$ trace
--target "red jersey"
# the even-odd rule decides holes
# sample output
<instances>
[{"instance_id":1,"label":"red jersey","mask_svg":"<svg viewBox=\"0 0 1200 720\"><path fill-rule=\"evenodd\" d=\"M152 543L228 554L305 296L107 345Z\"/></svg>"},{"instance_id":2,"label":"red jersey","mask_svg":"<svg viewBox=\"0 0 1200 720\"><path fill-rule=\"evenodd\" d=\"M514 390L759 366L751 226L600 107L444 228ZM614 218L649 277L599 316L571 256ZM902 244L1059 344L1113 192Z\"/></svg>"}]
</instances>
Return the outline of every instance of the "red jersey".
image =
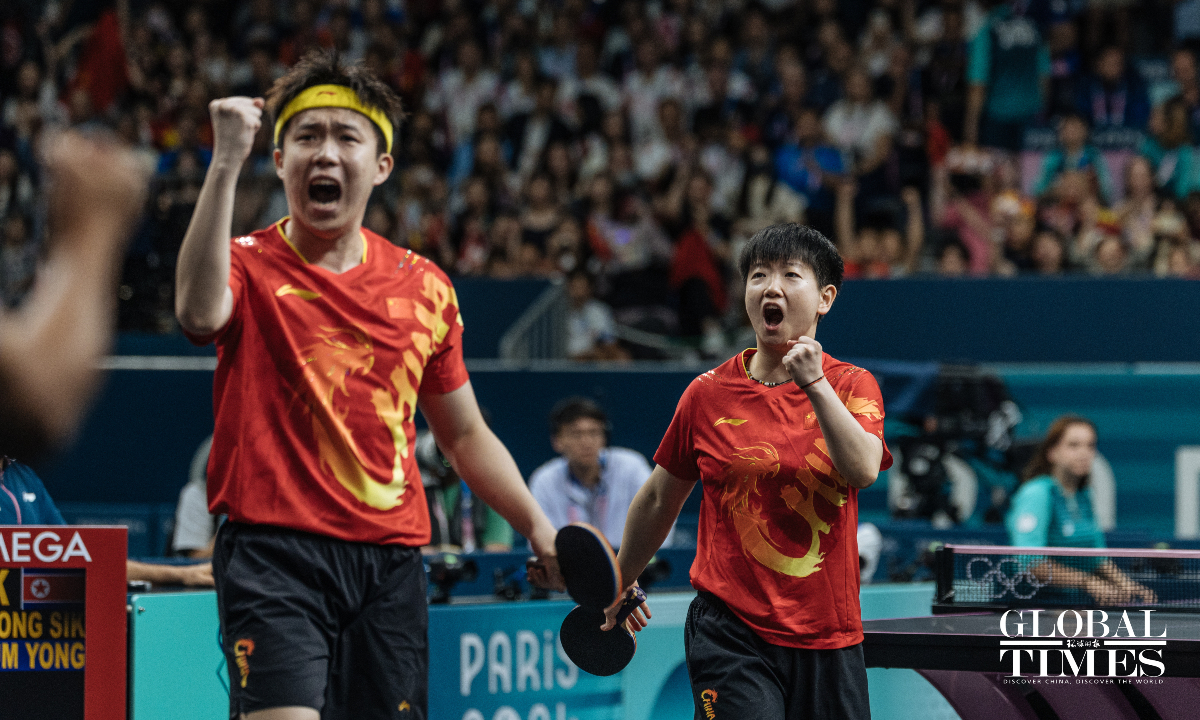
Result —
<instances>
[{"instance_id":1,"label":"red jersey","mask_svg":"<svg viewBox=\"0 0 1200 720\"><path fill-rule=\"evenodd\" d=\"M454 289L445 274L428 260L365 230L363 263L341 274L305 262L284 234L282 220L271 227L231 241L230 285L235 303L229 323L212 337L191 337L196 342L217 341L218 364L214 379L215 430L208 468L209 510L239 522L282 526L350 541L417 546L429 543L430 528L427 505L413 448L415 440L414 416L419 392L448 393L468 381L461 349L462 322Z\"/></svg>"},{"instance_id":2,"label":"red jersey","mask_svg":"<svg viewBox=\"0 0 1200 720\"><path fill-rule=\"evenodd\" d=\"M693 587L713 593L764 640L776 645L814 649L838 649L863 640L859 599L860 570L857 543L857 492L834 468L809 398L793 383L770 388L749 378L745 368L753 348L695 379L685 391L654 460L678 479L702 481L703 491L695 559L690 575ZM823 374L862 427L883 439L883 406L878 384L869 372L823 354ZM893 463L885 443L881 471Z\"/></svg>"}]
</instances>

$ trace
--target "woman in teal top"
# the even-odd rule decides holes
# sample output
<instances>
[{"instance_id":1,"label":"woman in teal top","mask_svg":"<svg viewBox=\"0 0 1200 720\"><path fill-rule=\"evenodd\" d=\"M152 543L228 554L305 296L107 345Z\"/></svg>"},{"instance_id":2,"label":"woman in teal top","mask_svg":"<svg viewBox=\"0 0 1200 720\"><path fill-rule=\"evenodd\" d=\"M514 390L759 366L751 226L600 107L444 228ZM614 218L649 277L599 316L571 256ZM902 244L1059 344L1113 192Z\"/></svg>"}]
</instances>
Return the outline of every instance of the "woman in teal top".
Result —
<instances>
[{"instance_id":1,"label":"woman in teal top","mask_svg":"<svg viewBox=\"0 0 1200 720\"><path fill-rule=\"evenodd\" d=\"M1012 500L1006 523L1012 545L1022 547L1053 547L1106 548L1105 539L1094 518L1088 482L1090 470L1096 454L1096 431L1093 422L1079 416L1067 415L1054 420L1023 475L1023 480ZM1034 574L1056 587L1085 590L1100 605L1111 606L1140 601L1155 602L1155 593L1128 578L1110 559L1080 557L1048 560L1033 568Z\"/></svg>"}]
</instances>

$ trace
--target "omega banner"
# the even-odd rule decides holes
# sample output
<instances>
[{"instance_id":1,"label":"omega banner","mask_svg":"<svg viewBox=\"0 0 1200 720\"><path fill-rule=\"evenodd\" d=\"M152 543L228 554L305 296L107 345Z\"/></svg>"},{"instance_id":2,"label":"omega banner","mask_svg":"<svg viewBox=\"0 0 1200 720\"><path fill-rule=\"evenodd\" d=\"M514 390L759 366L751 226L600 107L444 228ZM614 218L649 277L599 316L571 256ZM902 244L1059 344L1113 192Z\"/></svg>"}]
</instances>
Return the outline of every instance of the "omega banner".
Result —
<instances>
[{"instance_id":1,"label":"omega banner","mask_svg":"<svg viewBox=\"0 0 1200 720\"><path fill-rule=\"evenodd\" d=\"M125 527L10 526L0 528L0 699L0 720L38 718L49 720L118 720L125 717L126 665L125 565L128 533Z\"/></svg>"}]
</instances>

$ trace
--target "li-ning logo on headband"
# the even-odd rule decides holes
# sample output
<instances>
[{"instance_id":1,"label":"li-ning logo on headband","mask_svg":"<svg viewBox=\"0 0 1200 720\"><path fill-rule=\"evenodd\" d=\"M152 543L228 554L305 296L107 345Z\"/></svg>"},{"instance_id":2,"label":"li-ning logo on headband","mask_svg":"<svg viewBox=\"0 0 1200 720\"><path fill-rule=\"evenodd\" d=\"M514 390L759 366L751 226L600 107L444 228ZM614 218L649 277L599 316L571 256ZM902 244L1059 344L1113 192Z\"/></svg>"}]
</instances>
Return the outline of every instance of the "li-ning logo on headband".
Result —
<instances>
[{"instance_id":1,"label":"li-ning logo on headband","mask_svg":"<svg viewBox=\"0 0 1200 720\"><path fill-rule=\"evenodd\" d=\"M1167 671L1163 655L1166 644L1167 627L1152 619L1153 610L1135 610L1133 615L1142 614L1136 623L1127 610L1122 611L1119 619L1102 610L1063 610L1054 617L1043 617L1044 609L1006 610L1000 618L1000 660L1003 667L1012 670L1005 678L1006 683L1052 684L1057 683L1160 683Z\"/></svg>"},{"instance_id":2,"label":"li-ning logo on headband","mask_svg":"<svg viewBox=\"0 0 1200 720\"><path fill-rule=\"evenodd\" d=\"M394 128L391 120L383 110L377 107L364 103L353 89L345 86L333 84L322 84L308 87L288 102L280 112L275 124L274 133L274 143L279 146L283 129L289 120L297 114L306 110L325 107L334 107L350 109L365 116L378 127L385 140L386 152L390 153L392 149Z\"/></svg>"}]
</instances>

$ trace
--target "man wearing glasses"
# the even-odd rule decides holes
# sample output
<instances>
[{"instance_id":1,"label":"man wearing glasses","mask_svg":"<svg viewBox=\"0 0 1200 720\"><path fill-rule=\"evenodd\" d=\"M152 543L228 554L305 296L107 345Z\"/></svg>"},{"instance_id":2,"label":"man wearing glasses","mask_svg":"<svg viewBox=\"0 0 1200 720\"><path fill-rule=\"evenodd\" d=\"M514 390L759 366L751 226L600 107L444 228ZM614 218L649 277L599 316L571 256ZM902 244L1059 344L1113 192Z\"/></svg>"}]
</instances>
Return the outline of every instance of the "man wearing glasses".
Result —
<instances>
[{"instance_id":1,"label":"man wearing glasses","mask_svg":"<svg viewBox=\"0 0 1200 720\"><path fill-rule=\"evenodd\" d=\"M612 427L604 410L593 401L580 397L569 397L559 402L550 413L551 444L559 456L538 468L530 477L529 486L532 494L555 527L560 528L573 522L585 522L599 529L615 548L620 544L630 502L649 477L652 468L642 453L626 448L607 446ZM665 545L672 541L669 535Z\"/></svg>"}]
</instances>

